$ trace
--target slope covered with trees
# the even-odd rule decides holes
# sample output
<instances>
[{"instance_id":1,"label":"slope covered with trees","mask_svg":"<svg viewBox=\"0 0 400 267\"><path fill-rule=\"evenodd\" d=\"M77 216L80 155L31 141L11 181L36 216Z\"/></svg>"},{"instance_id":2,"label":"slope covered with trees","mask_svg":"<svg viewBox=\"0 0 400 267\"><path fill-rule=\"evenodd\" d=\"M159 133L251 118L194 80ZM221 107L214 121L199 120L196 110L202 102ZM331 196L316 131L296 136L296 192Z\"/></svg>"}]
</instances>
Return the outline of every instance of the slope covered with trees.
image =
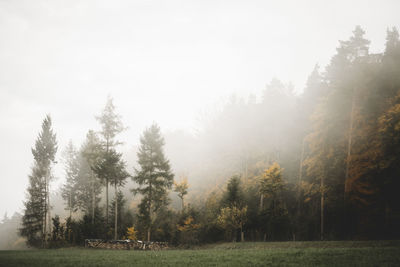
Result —
<instances>
[{"instance_id":1,"label":"slope covered with trees","mask_svg":"<svg viewBox=\"0 0 400 267\"><path fill-rule=\"evenodd\" d=\"M203 124L203 128L194 136L178 132L162 135L159 126L153 125L144 131L137 154L136 170L127 169L121 153L117 151L119 143L116 137L124 128L110 98L102 114L98 119L103 129L99 134L89 130L86 140L78 151L71 143L66 149L65 164L66 182L61 191L70 217L53 220L54 244L81 244L85 238L124 238L131 237L150 240L168 241L173 244L191 244L235 240L240 241L366 239L399 239L400 214L398 189L400 185L400 47L399 33L396 28L388 29L385 50L380 54L369 54L369 43L362 28L357 26L348 40L341 41L328 66L322 72L317 64L312 71L302 94L295 94L292 86L274 78L266 87L258 101L254 95L246 99L234 97ZM48 203L46 182L56 150L55 136L51 131L51 119L45 118L42 132L33 151L35 162L32 172L21 233L31 246L42 246L49 228L45 228ZM126 202L131 196L121 192L125 186L135 194L135 202ZM40 157L41 144L48 142L51 151ZM113 185L114 199L109 203L109 185ZM174 182L174 174L183 174L184 180ZM170 204L170 197L177 199L175 207Z\"/></svg>"}]
</instances>

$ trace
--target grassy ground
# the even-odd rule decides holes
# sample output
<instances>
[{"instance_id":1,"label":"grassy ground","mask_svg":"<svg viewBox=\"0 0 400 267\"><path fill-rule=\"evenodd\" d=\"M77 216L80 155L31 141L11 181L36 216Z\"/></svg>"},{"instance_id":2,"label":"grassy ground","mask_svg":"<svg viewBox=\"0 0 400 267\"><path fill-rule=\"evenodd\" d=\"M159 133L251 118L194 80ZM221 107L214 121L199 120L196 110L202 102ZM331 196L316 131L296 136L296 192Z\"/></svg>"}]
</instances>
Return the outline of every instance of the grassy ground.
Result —
<instances>
[{"instance_id":1,"label":"grassy ground","mask_svg":"<svg viewBox=\"0 0 400 267\"><path fill-rule=\"evenodd\" d=\"M0 251L0 266L71 266L75 267L82 266L203 266L334 266L400 266L400 241L391 241L339 242L308 242L234 243L228 243L205 246L190 250L181 250L173 249L162 251L130 251L102 250L77 248L69 249L39 250L11 251Z\"/></svg>"}]
</instances>

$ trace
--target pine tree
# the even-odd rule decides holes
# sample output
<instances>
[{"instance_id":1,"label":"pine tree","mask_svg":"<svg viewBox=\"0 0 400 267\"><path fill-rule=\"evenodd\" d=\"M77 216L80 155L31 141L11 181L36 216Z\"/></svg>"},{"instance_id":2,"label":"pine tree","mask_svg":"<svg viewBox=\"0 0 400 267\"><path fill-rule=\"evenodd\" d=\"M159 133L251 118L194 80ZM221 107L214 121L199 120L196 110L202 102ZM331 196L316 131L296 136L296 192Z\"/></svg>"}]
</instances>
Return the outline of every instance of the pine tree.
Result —
<instances>
[{"instance_id":1,"label":"pine tree","mask_svg":"<svg viewBox=\"0 0 400 267\"><path fill-rule=\"evenodd\" d=\"M145 130L140 140L141 145L137 154L138 158L138 163L140 168L135 170L136 174L132 179L140 186L137 188L132 190L134 194L141 193L143 197L139 206L141 215L147 227L147 240L150 241L151 233L151 228L155 219L156 212L163 206L167 204L167 190L171 188L174 176L171 171L169 161L164 157L163 147L165 143L163 138L160 133L160 129L155 123L151 127Z\"/></svg>"},{"instance_id":2,"label":"pine tree","mask_svg":"<svg viewBox=\"0 0 400 267\"><path fill-rule=\"evenodd\" d=\"M318 105L327 94L327 85L323 82L323 78L319 71L319 66L315 65L314 69L308 78L304 92L300 97L298 104L297 124L300 125L300 130L297 134L300 136L298 144L302 144L299 150L299 163L297 187L297 207L295 228L300 230L301 218L303 215L303 203L301 195L303 180L305 160L307 155L310 153L307 145L307 136L312 130L312 121L311 116L316 110ZM299 233L299 230L295 231Z\"/></svg>"},{"instance_id":3,"label":"pine tree","mask_svg":"<svg viewBox=\"0 0 400 267\"><path fill-rule=\"evenodd\" d=\"M64 151L64 155L65 173L66 181L61 190L62 196L67 205L67 209L69 210L69 217L71 217L73 212L75 212L77 208L77 182L79 170L78 153L71 140Z\"/></svg>"},{"instance_id":4,"label":"pine tree","mask_svg":"<svg viewBox=\"0 0 400 267\"><path fill-rule=\"evenodd\" d=\"M241 207L243 203L243 194L241 186L241 181L239 176L235 175L230 178L227 185L227 189L223 197L223 201L225 205L226 206L231 207L235 206L237 207Z\"/></svg>"},{"instance_id":5,"label":"pine tree","mask_svg":"<svg viewBox=\"0 0 400 267\"><path fill-rule=\"evenodd\" d=\"M108 154L110 150L116 147L116 146L121 143L115 140L116 135L123 131L124 129L121 119L119 115L115 113L115 107L113 103L113 99L110 97L108 97L106 105L102 112L102 114L96 118L100 123L102 127L101 134L103 138L103 146L106 154ZM108 189L110 181L108 177L106 177L104 183L106 187L106 221L108 225L109 219L109 196Z\"/></svg>"},{"instance_id":6,"label":"pine tree","mask_svg":"<svg viewBox=\"0 0 400 267\"><path fill-rule=\"evenodd\" d=\"M24 214L22 218L22 227L20 231L21 236L26 237L28 246L39 247L44 246L44 233L45 205L46 197L45 199L44 181L44 177L47 172L38 166L32 167L32 172L29 176L29 186L27 190L28 200L24 203L25 207Z\"/></svg>"},{"instance_id":7,"label":"pine tree","mask_svg":"<svg viewBox=\"0 0 400 267\"><path fill-rule=\"evenodd\" d=\"M239 176L235 175L229 179L226 190L223 196L222 203L225 207L221 209L221 213L218 219L226 222L226 224L229 220L232 225L236 225L233 230L240 228L241 241L244 241L244 237L243 226L246 219L247 207L243 207L244 205L244 194L241 185L241 180Z\"/></svg>"},{"instance_id":8,"label":"pine tree","mask_svg":"<svg viewBox=\"0 0 400 267\"><path fill-rule=\"evenodd\" d=\"M50 216L49 183L51 179L51 164L55 162L55 155L57 151L57 145L56 136L52 129L52 124L50 116L47 115L42 124L42 129L35 143L35 147L31 149L34 157L34 164L31 175L29 177L29 186L27 190L27 200L25 203L25 211L22 220L22 227L20 230L20 234L27 238L28 245L33 246L45 246L48 238L48 232L51 232L50 227Z\"/></svg>"},{"instance_id":9,"label":"pine tree","mask_svg":"<svg viewBox=\"0 0 400 267\"><path fill-rule=\"evenodd\" d=\"M101 182L98 176L94 170L96 167L102 156L102 149L100 141L94 131L90 130L87 134L85 143L81 147L79 160L80 164L78 187L78 199L80 206L84 211L85 213L90 214L91 219L93 225L96 217L95 212L97 210L97 205L100 200L99 194L100 195L102 191Z\"/></svg>"},{"instance_id":10,"label":"pine tree","mask_svg":"<svg viewBox=\"0 0 400 267\"><path fill-rule=\"evenodd\" d=\"M126 163L122 159L122 154L118 153L113 149L110 149L100 160L97 165L94 169L95 173L102 179L110 182L110 184L114 185L115 194L115 198L117 198L118 192L119 187L125 184L126 180L130 175L126 172ZM118 221L118 201L115 201L114 218L114 239L117 239Z\"/></svg>"},{"instance_id":11,"label":"pine tree","mask_svg":"<svg viewBox=\"0 0 400 267\"><path fill-rule=\"evenodd\" d=\"M349 195L353 190L354 178L350 175L353 164L355 139L360 129L358 125L362 118L360 114L362 100L365 96L365 89L369 80L367 75L373 76L368 64L369 60L369 41L364 38L365 33L358 25L348 40L340 41L340 45L337 49L337 54L332 57L331 62L327 67L324 77L328 90L328 94L320 102L312 117L312 130L307 137L309 152L306 160L308 179L313 184L320 184L321 190L320 206L321 210L321 228L326 222L324 213L329 213L331 231L344 232L343 230L350 228L345 209L349 202ZM330 210L324 209L329 206ZM321 237L324 231L322 229Z\"/></svg>"}]
</instances>

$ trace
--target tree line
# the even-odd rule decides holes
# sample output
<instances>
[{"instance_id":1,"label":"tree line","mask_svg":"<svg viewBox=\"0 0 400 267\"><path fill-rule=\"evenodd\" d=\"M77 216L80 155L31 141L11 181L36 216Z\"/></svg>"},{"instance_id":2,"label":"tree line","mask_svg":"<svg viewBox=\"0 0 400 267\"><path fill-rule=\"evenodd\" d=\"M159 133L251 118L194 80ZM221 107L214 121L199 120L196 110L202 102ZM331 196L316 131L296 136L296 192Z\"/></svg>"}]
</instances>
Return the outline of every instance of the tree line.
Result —
<instances>
[{"instance_id":1,"label":"tree line","mask_svg":"<svg viewBox=\"0 0 400 267\"><path fill-rule=\"evenodd\" d=\"M96 118L103 127L99 134L90 129L80 149L76 149L71 141L64 152L65 177L66 181L61 190L69 216L63 225L60 221L59 216L51 217L50 212L49 183L52 178L52 166L55 162L55 154L57 150L56 136L52 129L52 119L47 115L43 122L41 131L32 150L35 159L29 179L28 198L25 204L25 213L22 219L21 235L27 238L27 243L32 246L41 247L46 247L53 241L80 242L85 238L121 238L126 232L127 225L121 226L123 207L125 203L124 197L120 189L126 182L127 178L131 178L139 186L131 190L135 194L140 193L142 197L138 217L147 227L147 239L150 240L151 226L155 212L167 203L167 190L171 188L173 181L173 175L170 169L169 161L165 158L163 150L164 141L161 135L159 127L155 124L145 130L140 140L141 144L138 154L140 168L135 170L135 175L130 175L126 169L126 163L116 148L120 143L115 137L124 129L119 115L116 114L112 99L110 97L101 115ZM79 223L75 222L72 215L79 211L84 216ZM99 206L103 187L105 191L105 208ZM110 204L109 197L109 186L114 187L114 197Z\"/></svg>"},{"instance_id":2,"label":"tree line","mask_svg":"<svg viewBox=\"0 0 400 267\"><path fill-rule=\"evenodd\" d=\"M206 122L203 130L196 137L180 139L168 147L156 123L145 130L140 139L137 167L132 176L116 147L121 144L116 137L125 129L110 98L101 115L96 117L103 129L98 133L90 130L79 150L71 143L66 147L64 158L66 182L61 190L69 216L63 220L50 214L49 183L52 179L52 168L57 150L56 136L52 129L51 118L47 116L32 151L34 162L29 179L28 195L20 233L31 246L45 247L57 244L81 244L85 238L103 238L112 239L125 238L166 241L175 244L193 244L222 241L251 240L256 241L287 240L384 239L398 238L400 234L397 226L400 222L399 197L396 190L399 185L400 117L400 49L399 33L396 28L388 29L384 53L374 54L369 53L369 43L362 28L357 26L348 40L340 41L337 51L322 73L317 65L310 75L303 93L296 96L291 85L274 79L268 84L260 101L251 95L247 101L235 97L211 120ZM180 155L193 158L187 165L192 174L181 181L174 181L174 175L164 150L169 151L178 144L185 145L190 153ZM121 190L129 178L136 184L131 193L142 197L135 211L126 205L126 197ZM180 208L172 208L170 204L171 189L176 192L181 202ZM109 186L113 186L114 198L109 202Z\"/></svg>"}]
</instances>

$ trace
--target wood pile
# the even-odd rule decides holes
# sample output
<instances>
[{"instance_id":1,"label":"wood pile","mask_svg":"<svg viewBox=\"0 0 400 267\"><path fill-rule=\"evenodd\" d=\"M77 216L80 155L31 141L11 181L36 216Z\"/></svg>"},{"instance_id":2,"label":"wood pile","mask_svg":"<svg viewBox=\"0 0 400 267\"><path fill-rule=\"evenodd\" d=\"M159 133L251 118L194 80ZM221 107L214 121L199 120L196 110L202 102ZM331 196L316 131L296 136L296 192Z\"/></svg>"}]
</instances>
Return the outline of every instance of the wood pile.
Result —
<instances>
[{"instance_id":1,"label":"wood pile","mask_svg":"<svg viewBox=\"0 0 400 267\"><path fill-rule=\"evenodd\" d=\"M167 249L168 247L168 243L166 242L139 241L133 240L112 240L92 239L86 239L85 242L85 247L88 248L114 249L123 250L158 250Z\"/></svg>"}]
</instances>

